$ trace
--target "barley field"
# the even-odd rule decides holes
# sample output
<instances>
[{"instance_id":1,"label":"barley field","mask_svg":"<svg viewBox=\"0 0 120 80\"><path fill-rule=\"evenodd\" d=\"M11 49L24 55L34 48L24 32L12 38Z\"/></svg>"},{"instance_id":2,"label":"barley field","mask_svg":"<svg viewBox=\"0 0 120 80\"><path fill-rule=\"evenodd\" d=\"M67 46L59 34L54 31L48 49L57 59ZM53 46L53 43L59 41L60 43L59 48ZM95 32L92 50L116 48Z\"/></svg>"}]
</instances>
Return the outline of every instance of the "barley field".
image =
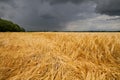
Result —
<instances>
[{"instance_id":1,"label":"barley field","mask_svg":"<svg viewBox=\"0 0 120 80\"><path fill-rule=\"evenodd\" d=\"M80 33L68 32L70 33L64 32L40 32L12 33L8 32L6 33L0 33L0 80L120 80L120 33Z\"/></svg>"}]
</instances>

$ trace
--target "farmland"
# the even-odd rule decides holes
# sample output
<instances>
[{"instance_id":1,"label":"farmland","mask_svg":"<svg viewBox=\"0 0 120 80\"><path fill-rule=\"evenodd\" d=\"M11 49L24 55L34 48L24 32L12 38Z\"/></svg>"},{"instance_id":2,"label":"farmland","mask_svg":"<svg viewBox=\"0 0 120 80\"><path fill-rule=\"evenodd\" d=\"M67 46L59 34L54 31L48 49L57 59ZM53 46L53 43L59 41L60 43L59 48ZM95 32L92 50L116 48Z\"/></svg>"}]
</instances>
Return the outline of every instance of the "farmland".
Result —
<instances>
[{"instance_id":1,"label":"farmland","mask_svg":"<svg viewBox=\"0 0 120 80\"><path fill-rule=\"evenodd\" d=\"M77 32L76 33L72 32L39 32L13 33L7 32L5 33L0 33L0 80L120 80L120 33L91 33L87 32L83 33Z\"/></svg>"}]
</instances>

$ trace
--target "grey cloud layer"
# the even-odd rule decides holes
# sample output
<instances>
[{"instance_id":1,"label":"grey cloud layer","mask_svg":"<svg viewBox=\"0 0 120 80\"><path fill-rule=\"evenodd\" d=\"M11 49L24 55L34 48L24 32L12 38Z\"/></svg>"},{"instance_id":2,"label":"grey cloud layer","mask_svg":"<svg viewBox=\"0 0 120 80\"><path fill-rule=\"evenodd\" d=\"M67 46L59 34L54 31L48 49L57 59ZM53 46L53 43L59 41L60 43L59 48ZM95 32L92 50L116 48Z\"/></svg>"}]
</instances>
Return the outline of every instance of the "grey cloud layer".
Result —
<instances>
[{"instance_id":1,"label":"grey cloud layer","mask_svg":"<svg viewBox=\"0 0 120 80\"><path fill-rule=\"evenodd\" d=\"M120 15L120 0L99 0L97 1L97 5L96 9L98 13L106 14L111 15Z\"/></svg>"},{"instance_id":2,"label":"grey cloud layer","mask_svg":"<svg viewBox=\"0 0 120 80\"><path fill-rule=\"evenodd\" d=\"M97 12L102 14L113 15L120 15L120 0L46 0L44 1L48 1L52 4L57 4L70 2L75 4L79 4L86 1L92 1L96 3L97 4L96 9Z\"/></svg>"},{"instance_id":3,"label":"grey cloud layer","mask_svg":"<svg viewBox=\"0 0 120 80\"><path fill-rule=\"evenodd\" d=\"M12 20L13 21L19 24L24 27L28 30L63 30L67 27L65 25L68 23L79 20L84 20L90 18L96 17L98 13L110 15L120 15L119 12L120 7L119 6L120 1L118 0L33 0L0 0L0 17L1 17ZM97 14L95 11L95 10L98 12Z\"/></svg>"},{"instance_id":4,"label":"grey cloud layer","mask_svg":"<svg viewBox=\"0 0 120 80\"><path fill-rule=\"evenodd\" d=\"M80 4L82 2L86 1L87 0L43 0L43 2L46 1L51 2L49 3L53 5L54 4L66 3L71 2L71 3Z\"/></svg>"}]
</instances>

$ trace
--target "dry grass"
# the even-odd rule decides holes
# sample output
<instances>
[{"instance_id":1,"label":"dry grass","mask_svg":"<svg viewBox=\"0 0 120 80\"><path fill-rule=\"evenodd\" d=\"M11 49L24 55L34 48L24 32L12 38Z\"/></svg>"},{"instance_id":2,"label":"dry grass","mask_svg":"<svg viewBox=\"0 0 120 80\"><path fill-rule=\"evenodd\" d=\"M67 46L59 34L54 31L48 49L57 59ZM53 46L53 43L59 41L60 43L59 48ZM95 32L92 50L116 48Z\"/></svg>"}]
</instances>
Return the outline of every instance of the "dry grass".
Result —
<instances>
[{"instance_id":1,"label":"dry grass","mask_svg":"<svg viewBox=\"0 0 120 80\"><path fill-rule=\"evenodd\" d=\"M0 33L0 80L120 80L120 33L52 33L48 32L50 33Z\"/></svg>"}]
</instances>

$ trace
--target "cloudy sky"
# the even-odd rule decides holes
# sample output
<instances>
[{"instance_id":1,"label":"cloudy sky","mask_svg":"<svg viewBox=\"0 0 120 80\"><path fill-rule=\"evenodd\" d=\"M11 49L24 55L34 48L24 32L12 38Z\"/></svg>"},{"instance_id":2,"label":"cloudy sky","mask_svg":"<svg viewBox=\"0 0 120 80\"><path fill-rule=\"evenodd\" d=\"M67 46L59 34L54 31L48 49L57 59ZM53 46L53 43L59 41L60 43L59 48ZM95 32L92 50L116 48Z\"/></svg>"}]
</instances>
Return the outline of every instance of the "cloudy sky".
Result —
<instances>
[{"instance_id":1,"label":"cloudy sky","mask_svg":"<svg viewBox=\"0 0 120 80\"><path fill-rule=\"evenodd\" d=\"M94 31L98 30L102 30L111 31L120 30L120 0L0 0L0 17L4 19L10 20L18 24L26 29L26 30L31 31L39 31L43 30L56 31L89 31L94 30Z\"/></svg>"}]
</instances>

